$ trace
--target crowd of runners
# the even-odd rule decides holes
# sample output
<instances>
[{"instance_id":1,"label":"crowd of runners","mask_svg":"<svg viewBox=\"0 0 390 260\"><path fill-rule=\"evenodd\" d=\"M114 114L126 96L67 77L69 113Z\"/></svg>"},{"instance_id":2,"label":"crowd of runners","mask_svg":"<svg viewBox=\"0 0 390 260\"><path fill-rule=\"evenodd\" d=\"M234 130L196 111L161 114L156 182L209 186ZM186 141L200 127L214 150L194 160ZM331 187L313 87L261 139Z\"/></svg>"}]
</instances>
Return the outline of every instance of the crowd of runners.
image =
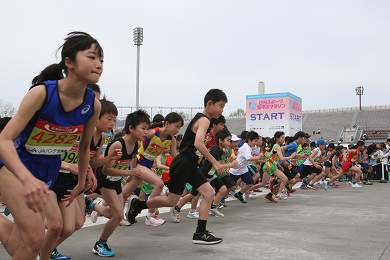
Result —
<instances>
[{"instance_id":1,"label":"crowd of runners","mask_svg":"<svg viewBox=\"0 0 390 260\"><path fill-rule=\"evenodd\" d=\"M266 202L275 203L286 199L297 190L292 187L299 182L300 188L318 190L320 186L326 190L340 187L338 181L345 175L351 178L348 183L354 188L361 188L363 184L371 184L370 179L380 161L387 160L390 142L366 146L362 140L349 148L325 142L322 138L310 143L310 135L301 130L288 138L282 131L275 132L274 137L262 137L255 131L244 131L238 136L226 129L223 111L228 99L224 92L218 89L210 89L204 97L204 110L192 119L183 135L178 134L184 119L174 111L165 116L155 115L152 121L145 111L139 110L127 115L124 129L114 132L118 110L113 102L100 97L100 89L97 83L103 71L103 50L96 39L83 32L71 32L61 47L61 62L47 67L32 80L33 85L23 99L15 116L0 119L0 200L6 207L4 214L0 214L0 241L12 259L72 259L58 252L57 247L83 226L88 215L94 223L100 216L108 219L95 241L91 241L92 253L105 257L115 256L115 251L108 246L108 240L119 225L130 225L137 222L136 216L144 209L148 211L144 220L145 225L158 227L167 221L159 217L159 208L170 207L172 223L180 223L180 211L186 203L191 202L191 209L186 217L197 219L197 227L191 238L194 244L219 244L223 239L207 231L207 220L209 216L222 218L227 196L232 196L246 204L252 192L270 191L263 197Z\"/></svg>"}]
</instances>

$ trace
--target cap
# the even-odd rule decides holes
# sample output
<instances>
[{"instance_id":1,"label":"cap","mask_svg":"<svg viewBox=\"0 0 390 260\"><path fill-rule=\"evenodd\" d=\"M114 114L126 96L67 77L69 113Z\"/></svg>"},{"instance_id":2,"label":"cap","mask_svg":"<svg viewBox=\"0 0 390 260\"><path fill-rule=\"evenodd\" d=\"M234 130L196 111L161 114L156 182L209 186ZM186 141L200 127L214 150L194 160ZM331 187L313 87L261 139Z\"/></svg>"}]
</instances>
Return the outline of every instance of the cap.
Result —
<instances>
[{"instance_id":1,"label":"cap","mask_svg":"<svg viewBox=\"0 0 390 260\"><path fill-rule=\"evenodd\" d=\"M231 134L231 141L238 141L242 139L236 136L238 135L232 134Z\"/></svg>"},{"instance_id":2,"label":"cap","mask_svg":"<svg viewBox=\"0 0 390 260\"><path fill-rule=\"evenodd\" d=\"M317 140L317 144L316 142L317 146L322 145L327 145L328 144L324 139L321 139Z\"/></svg>"},{"instance_id":3,"label":"cap","mask_svg":"<svg viewBox=\"0 0 390 260\"><path fill-rule=\"evenodd\" d=\"M294 136L294 140L296 140L300 137L303 137L310 138L310 135L309 134L302 131L298 131Z\"/></svg>"}]
</instances>

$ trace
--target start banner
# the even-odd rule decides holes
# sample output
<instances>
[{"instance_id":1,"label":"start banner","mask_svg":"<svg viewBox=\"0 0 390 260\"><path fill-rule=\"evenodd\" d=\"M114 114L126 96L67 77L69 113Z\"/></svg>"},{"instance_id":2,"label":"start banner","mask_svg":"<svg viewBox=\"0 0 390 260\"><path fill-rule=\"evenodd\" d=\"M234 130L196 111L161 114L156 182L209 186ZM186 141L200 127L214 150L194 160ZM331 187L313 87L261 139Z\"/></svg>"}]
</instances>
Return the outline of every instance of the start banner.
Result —
<instances>
[{"instance_id":1,"label":"start banner","mask_svg":"<svg viewBox=\"0 0 390 260\"><path fill-rule=\"evenodd\" d=\"M302 99L288 92L284 92L282 93L247 95L246 98L246 130L253 130L257 132L262 136L267 137L272 137L276 131L283 131L286 136L292 136L298 131L302 131Z\"/></svg>"}]
</instances>

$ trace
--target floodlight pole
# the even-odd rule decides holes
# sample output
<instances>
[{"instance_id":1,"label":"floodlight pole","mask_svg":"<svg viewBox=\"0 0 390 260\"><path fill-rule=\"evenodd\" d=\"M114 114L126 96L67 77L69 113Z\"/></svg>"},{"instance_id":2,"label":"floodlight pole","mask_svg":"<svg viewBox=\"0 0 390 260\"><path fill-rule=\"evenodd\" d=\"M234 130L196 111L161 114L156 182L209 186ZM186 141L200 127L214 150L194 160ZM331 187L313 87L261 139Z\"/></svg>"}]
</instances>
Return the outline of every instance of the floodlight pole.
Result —
<instances>
[{"instance_id":1,"label":"floodlight pole","mask_svg":"<svg viewBox=\"0 0 390 260\"><path fill-rule=\"evenodd\" d=\"M361 112L362 110L362 103L361 98L363 94L364 88L363 86L358 86L360 87L356 87L355 92L356 90L356 95L360 96L359 97L359 106Z\"/></svg>"},{"instance_id":2,"label":"floodlight pole","mask_svg":"<svg viewBox=\"0 0 390 260\"><path fill-rule=\"evenodd\" d=\"M139 108L139 80L140 62L140 46L142 45L143 39L143 28L139 27L137 27L133 29L133 37L134 45L138 46L137 47L137 60L136 79L136 110L140 109Z\"/></svg>"}]
</instances>

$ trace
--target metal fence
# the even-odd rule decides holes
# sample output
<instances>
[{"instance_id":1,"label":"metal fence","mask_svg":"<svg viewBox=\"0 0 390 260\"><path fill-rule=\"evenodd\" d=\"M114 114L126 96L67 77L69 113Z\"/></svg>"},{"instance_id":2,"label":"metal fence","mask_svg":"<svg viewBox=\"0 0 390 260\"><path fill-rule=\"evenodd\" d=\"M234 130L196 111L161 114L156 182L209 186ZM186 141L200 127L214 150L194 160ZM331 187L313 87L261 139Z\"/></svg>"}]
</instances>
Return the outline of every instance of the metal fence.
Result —
<instances>
[{"instance_id":1,"label":"metal fence","mask_svg":"<svg viewBox=\"0 0 390 260\"><path fill-rule=\"evenodd\" d=\"M201 112L205 109L202 107L174 107L146 106L141 106L139 109L145 110L150 116L151 120L156 114L160 114L164 116L171 112L176 112L180 114L183 118L185 122L187 122L191 120L196 113ZM116 129L123 127L127 115L137 110L135 106L117 106L118 110L118 115L117 120Z\"/></svg>"}]
</instances>

